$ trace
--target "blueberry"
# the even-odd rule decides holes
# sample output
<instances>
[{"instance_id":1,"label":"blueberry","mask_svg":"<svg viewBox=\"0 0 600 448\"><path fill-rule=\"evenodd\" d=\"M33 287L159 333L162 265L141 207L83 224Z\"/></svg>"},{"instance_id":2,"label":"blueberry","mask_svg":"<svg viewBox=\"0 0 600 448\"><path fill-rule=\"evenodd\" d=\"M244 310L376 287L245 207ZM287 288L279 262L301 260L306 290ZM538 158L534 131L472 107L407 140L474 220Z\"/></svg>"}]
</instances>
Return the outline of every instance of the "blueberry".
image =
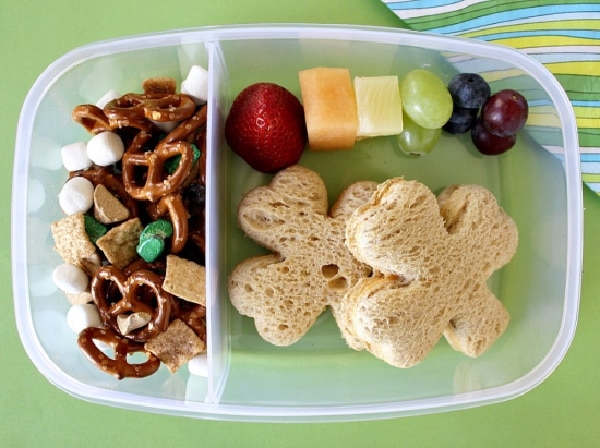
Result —
<instances>
[{"instance_id":1,"label":"blueberry","mask_svg":"<svg viewBox=\"0 0 600 448\"><path fill-rule=\"evenodd\" d=\"M484 105L490 96L491 90L489 85L479 74L471 73L461 73L454 76L448 85L448 90L453 99L454 105L463 108L479 108Z\"/></svg>"},{"instance_id":2,"label":"blueberry","mask_svg":"<svg viewBox=\"0 0 600 448\"><path fill-rule=\"evenodd\" d=\"M188 211L192 216L201 214L204 212L205 204L205 186L202 184L197 182L193 182L184 190L183 195L184 200L187 205Z\"/></svg>"},{"instance_id":3,"label":"blueberry","mask_svg":"<svg viewBox=\"0 0 600 448\"><path fill-rule=\"evenodd\" d=\"M443 125L443 130L451 134L461 134L467 132L473 126L476 121L478 112L478 108L464 108L455 106L452 115L446 124Z\"/></svg>"}]
</instances>

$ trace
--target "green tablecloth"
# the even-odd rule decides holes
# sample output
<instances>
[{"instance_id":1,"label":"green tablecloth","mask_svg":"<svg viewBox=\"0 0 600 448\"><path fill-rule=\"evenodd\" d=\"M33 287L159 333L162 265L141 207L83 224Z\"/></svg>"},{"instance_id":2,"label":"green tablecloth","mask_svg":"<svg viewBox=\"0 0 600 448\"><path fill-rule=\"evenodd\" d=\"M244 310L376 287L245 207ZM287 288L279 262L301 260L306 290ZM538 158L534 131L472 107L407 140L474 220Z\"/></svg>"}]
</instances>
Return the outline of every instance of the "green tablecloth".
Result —
<instances>
[{"instance_id":1,"label":"green tablecloth","mask_svg":"<svg viewBox=\"0 0 600 448\"><path fill-rule=\"evenodd\" d=\"M306 0L299 2L281 0L173 1L107 0L103 2L63 0L59 5L54 2L4 2L0 16L2 69L0 73L1 84L0 134L3 139L0 168L0 189L2 209L2 230L5 236L0 242L1 263L0 270L4 309L0 316L0 353L3 364L0 383L0 444L9 447L43 447L208 446L330 446L477 446L572 446L577 447L598 446L600 436L597 421L600 416L600 390L598 384L600 361L600 341L598 337L600 302L597 296L600 291L600 201L591 190L585 188L585 270L578 328L572 347L557 370L541 385L519 398L506 402L469 410L372 422L327 424L259 424L207 421L120 410L80 401L57 389L39 374L24 352L15 327L12 300L10 253L10 192L15 129L21 106L28 89L47 65L69 50L101 39L194 26L258 22L312 22L399 26L398 18L379 0Z\"/></svg>"}]
</instances>

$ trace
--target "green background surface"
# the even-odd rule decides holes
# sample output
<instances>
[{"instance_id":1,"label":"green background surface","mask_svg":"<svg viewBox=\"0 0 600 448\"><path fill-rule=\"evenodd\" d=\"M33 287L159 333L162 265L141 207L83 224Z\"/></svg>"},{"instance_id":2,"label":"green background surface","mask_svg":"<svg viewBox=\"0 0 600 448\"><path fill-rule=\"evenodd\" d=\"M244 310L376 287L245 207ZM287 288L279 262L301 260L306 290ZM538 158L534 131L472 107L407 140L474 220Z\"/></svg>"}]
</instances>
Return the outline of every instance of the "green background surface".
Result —
<instances>
[{"instance_id":1,"label":"green background surface","mask_svg":"<svg viewBox=\"0 0 600 448\"><path fill-rule=\"evenodd\" d=\"M584 271L578 327L572 346L554 373L540 385L523 396L509 401L468 410L371 422L323 424L263 424L208 421L121 410L85 402L71 397L53 386L36 370L23 349L15 326L10 263L10 211L11 177L16 125L24 98L37 77L51 62L73 48L103 39L196 26L264 22L329 23L402 26L395 15L378 0L306 0L302 1L270 0L171 1L109 0L99 2L64 0L59 3L33 0L3 1L0 16L0 53L2 64L0 71L0 135L2 139L0 168L1 228L4 236L0 241L0 282L2 286L0 322L0 443L7 447L49 447L212 446L245 447L370 446L553 447L590 447L600 445L599 331L600 307L597 295L600 290L600 198L584 187L585 223L585 248Z\"/></svg>"}]
</instances>

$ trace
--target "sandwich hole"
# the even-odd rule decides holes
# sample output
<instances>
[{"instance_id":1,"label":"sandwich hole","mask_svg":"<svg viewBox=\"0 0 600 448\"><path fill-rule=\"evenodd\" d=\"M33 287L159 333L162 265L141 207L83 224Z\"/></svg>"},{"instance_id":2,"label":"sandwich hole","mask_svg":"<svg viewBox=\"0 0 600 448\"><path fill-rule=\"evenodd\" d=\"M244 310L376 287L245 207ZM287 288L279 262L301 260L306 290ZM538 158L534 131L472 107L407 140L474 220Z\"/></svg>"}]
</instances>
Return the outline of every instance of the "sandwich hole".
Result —
<instances>
[{"instance_id":1,"label":"sandwich hole","mask_svg":"<svg viewBox=\"0 0 600 448\"><path fill-rule=\"evenodd\" d=\"M347 289L347 281L345 277L339 277L329 281L328 284L329 289L338 290L342 290Z\"/></svg>"},{"instance_id":2,"label":"sandwich hole","mask_svg":"<svg viewBox=\"0 0 600 448\"><path fill-rule=\"evenodd\" d=\"M325 265L321 267L321 272L324 278L332 278L336 276L339 270L338 266L334 264L328 264L330 265Z\"/></svg>"}]
</instances>

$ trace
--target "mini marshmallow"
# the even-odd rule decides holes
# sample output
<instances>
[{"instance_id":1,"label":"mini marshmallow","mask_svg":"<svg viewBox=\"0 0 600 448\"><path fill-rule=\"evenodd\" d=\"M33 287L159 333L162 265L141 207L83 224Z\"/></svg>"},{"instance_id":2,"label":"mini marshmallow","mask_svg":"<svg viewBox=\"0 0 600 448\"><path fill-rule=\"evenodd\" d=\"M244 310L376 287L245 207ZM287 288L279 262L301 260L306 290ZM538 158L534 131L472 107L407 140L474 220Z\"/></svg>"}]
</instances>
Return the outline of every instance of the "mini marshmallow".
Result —
<instances>
[{"instance_id":1,"label":"mini marshmallow","mask_svg":"<svg viewBox=\"0 0 600 448\"><path fill-rule=\"evenodd\" d=\"M181 84L181 93L186 94L192 97L197 105L200 105L206 102L208 95L208 71L202 67L197 65L193 65L190 70L186 79Z\"/></svg>"},{"instance_id":2,"label":"mini marshmallow","mask_svg":"<svg viewBox=\"0 0 600 448\"><path fill-rule=\"evenodd\" d=\"M103 166L108 166L120 160L124 152L124 145L121 139L117 134L110 131L106 131L93 136L87 144L87 155L96 165Z\"/></svg>"},{"instance_id":3,"label":"mini marshmallow","mask_svg":"<svg viewBox=\"0 0 600 448\"><path fill-rule=\"evenodd\" d=\"M190 374L198 376L206 377L208 376L208 372L207 357L206 353L202 353L193 357L188 363L188 369Z\"/></svg>"},{"instance_id":4,"label":"mini marshmallow","mask_svg":"<svg viewBox=\"0 0 600 448\"><path fill-rule=\"evenodd\" d=\"M103 327L98 309L95 304L89 303L84 304L78 304L71 306L67 314L67 324L72 331L78 334L84 329L90 327L95 327L99 328Z\"/></svg>"},{"instance_id":5,"label":"mini marshmallow","mask_svg":"<svg viewBox=\"0 0 600 448\"><path fill-rule=\"evenodd\" d=\"M71 294L77 294L86 290L88 286L89 280L87 275L81 268L75 265L67 263L63 263L55 267L52 273L52 279L58 288L62 290L63 292Z\"/></svg>"},{"instance_id":6,"label":"mini marshmallow","mask_svg":"<svg viewBox=\"0 0 600 448\"><path fill-rule=\"evenodd\" d=\"M175 129L179 123L178 121L158 122L159 121L149 120L156 125L159 130L163 132L168 133Z\"/></svg>"},{"instance_id":7,"label":"mini marshmallow","mask_svg":"<svg viewBox=\"0 0 600 448\"><path fill-rule=\"evenodd\" d=\"M83 213L90 209L93 203L94 186L92 182L82 177L74 177L66 182L63 186L58 196L59 204L64 213L68 215L74 215L78 213Z\"/></svg>"},{"instance_id":8,"label":"mini marshmallow","mask_svg":"<svg viewBox=\"0 0 600 448\"><path fill-rule=\"evenodd\" d=\"M101 97L100 97L96 103L96 107L102 109L111 101L120 97L121 95L118 91L110 89L106 94L105 94Z\"/></svg>"},{"instance_id":9,"label":"mini marshmallow","mask_svg":"<svg viewBox=\"0 0 600 448\"><path fill-rule=\"evenodd\" d=\"M92 162L87 154L86 148L87 146L85 142L77 142L66 145L61 148L61 154L63 165L68 171L73 171L84 170L92 166Z\"/></svg>"}]
</instances>

